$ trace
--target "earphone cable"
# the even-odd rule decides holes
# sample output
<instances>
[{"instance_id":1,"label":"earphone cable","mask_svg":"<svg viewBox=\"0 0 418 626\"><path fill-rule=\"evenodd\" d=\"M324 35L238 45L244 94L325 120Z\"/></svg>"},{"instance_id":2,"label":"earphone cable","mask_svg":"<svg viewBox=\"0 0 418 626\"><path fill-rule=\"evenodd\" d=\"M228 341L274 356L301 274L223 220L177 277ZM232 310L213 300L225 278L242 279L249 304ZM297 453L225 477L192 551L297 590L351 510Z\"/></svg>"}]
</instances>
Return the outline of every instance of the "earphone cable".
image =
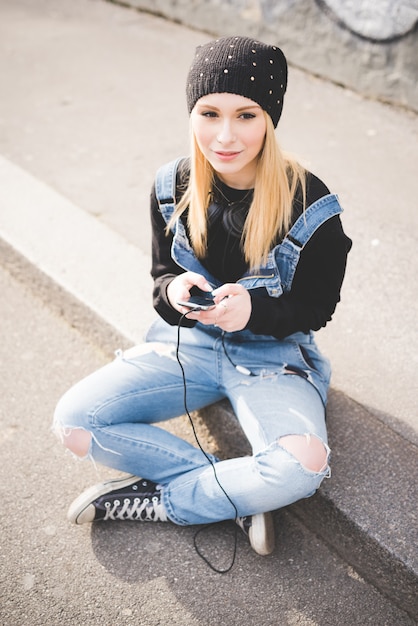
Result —
<instances>
[{"instance_id":1,"label":"earphone cable","mask_svg":"<svg viewBox=\"0 0 418 626\"><path fill-rule=\"evenodd\" d=\"M189 411L187 403L187 388L186 377L183 365L180 358L180 337L182 321L194 310L190 310L181 316L177 326L177 335L176 358L181 370L183 383L183 398L185 411L191 425L195 440L199 448L212 467L215 479L218 485L234 509L236 521L238 517L238 511L234 503L220 482L216 472L215 464L204 449L199 440L194 423ZM201 551L197 543L197 537L204 531L209 529L216 524L210 524L199 529L194 536L194 547L197 553L206 563L211 569L217 573L224 574L229 572L234 565L237 551L237 543L238 527L235 523L234 542L234 549L231 563L226 569L217 569Z\"/></svg>"}]
</instances>

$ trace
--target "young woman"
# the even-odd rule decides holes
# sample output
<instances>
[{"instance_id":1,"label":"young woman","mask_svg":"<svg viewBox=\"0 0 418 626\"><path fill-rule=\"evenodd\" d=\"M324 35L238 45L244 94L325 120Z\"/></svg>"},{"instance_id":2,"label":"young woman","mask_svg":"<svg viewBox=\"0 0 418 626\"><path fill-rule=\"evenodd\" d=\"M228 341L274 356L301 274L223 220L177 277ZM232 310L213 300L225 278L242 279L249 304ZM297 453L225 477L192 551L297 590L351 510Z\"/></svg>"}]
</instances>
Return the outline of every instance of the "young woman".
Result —
<instances>
[{"instance_id":1,"label":"young woman","mask_svg":"<svg viewBox=\"0 0 418 626\"><path fill-rule=\"evenodd\" d=\"M191 156L163 166L157 175L151 198L154 305L159 317L149 331L144 345L119 354L114 361L77 384L58 403L54 425L65 446L74 453L127 473L127 477L96 485L80 495L70 507L69 519L76 524L101 520L170 521L178 525L203 524L234 518L248 536L256 552L269 555L274 545L271 511L313 494L329 473L325 407L331 367L317 349L312 333L328 323L337 304L351 242L342 229L339 203L322 181L282 154L275 137L287 84L287 64L281 49L244 37L226 37L198 47L186 84L191 126ZM159 422L208 405L227 397L253 449L252 455L222 461L158 427ZM187 302L198 289L214 301L203 311Z\"/></svg>"}]
</instances>

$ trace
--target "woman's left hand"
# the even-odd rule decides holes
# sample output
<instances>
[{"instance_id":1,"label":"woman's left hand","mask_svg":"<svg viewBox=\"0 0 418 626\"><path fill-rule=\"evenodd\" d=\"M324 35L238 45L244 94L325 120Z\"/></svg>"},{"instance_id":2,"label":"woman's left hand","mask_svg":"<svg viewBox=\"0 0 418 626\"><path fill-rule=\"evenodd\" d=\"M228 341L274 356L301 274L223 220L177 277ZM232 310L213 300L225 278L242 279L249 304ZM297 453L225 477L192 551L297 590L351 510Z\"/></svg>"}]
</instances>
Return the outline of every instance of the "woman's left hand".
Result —
<instances>
[{"instance_id":1,"label":"woman's left hand","mask_svg":"<svg viewBox=\"0 0 418 626\"><path fill-rule=\"evenodd\" d=\"M206 325L215 325L228 332L238 331L244 329L248 322L251 314L251 298L247 289L240 285L235 283L227 283L216 289L212 292L216 306L212 309L189 314L187 319L195 319Z\"/></svg>"}]
</instances>

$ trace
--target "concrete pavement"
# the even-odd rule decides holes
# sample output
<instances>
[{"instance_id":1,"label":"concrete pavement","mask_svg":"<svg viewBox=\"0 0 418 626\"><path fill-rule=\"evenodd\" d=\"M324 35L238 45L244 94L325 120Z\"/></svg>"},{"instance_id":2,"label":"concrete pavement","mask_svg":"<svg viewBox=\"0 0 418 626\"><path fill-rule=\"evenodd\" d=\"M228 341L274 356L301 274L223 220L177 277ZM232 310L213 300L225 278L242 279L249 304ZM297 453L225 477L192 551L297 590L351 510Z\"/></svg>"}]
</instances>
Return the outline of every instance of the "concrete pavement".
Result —
<instances>
[{"instance_id":1,"label":"concrete pavement","mask_svg":"<svg viewBox=\"0 0 418 626\"><path fill-rule=\"evenodd\" d=\"M0 2L0 70L3 85L0 112L0 224L2 265L19 278L33 283L53 311L64 310L67 319L95 344L110 350L112 344L138 341L153 315L150 298L148 196L155 169L162 162L187 151L187 119L183 86L193 47L207 36L160 19L102 2L43 0L35 6L28 0L10 3ZM325 485L319 497L291 510L306 522L313 520L315 533L325 518L327 540L345 556L352 554L356 566L377 586L413 613L417 565L414 545L416 494L414 476L418 427L414 365L417 361L416 234L417 216L412 203L416 196L417 118L413 114L368 101L348 91L306 75L292 68L284 115L277 130L285 147L306 157L312 168L339 194L346 211L343 218L347 232L354 240L342 301L332 324L317 337L335 365L330 408L330 427L334 452L334 479ZM65 378L70 383L82 373L80 366ZM31 264L42 272L32 273Z\"/></svg>"}]
</instances>

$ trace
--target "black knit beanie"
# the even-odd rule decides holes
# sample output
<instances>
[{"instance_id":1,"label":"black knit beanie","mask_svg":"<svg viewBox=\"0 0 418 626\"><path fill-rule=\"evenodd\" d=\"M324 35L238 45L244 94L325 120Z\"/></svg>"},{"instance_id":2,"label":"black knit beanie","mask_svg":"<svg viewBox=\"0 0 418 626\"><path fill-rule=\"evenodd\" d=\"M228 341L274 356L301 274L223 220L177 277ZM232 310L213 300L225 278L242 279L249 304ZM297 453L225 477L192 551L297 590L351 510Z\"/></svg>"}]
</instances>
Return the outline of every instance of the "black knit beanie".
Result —
<instances>
[{"instance_id":1,"label":"black knit beanie","mask_svg":"<svg viewBox=\"0 0 418 626\"><path fill-rule=\"evenodd\" d=\"M189 114L198 100L205 95L213 93L232 93L246 97L256 102L269 114L276 128L282 112L283 100L287 85L287 63L283 52L276 46L263 43L247 37L225 37L197 47L194 62L189 72L186 89Z\"/></svg>"}]
</instances>

